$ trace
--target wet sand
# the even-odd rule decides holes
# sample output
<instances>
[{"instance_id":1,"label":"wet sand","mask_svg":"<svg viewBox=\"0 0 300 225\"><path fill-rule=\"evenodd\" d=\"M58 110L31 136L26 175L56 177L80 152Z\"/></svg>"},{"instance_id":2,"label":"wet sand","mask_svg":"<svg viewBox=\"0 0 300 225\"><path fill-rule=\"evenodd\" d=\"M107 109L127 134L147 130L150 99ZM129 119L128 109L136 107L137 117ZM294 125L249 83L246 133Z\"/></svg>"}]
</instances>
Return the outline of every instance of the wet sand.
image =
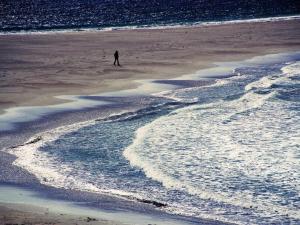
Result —
<instances>
[{"instance_id":1,"label":"wet sand","mask_svg":"<svg viewBox=\"0 0 300 225\"><path fill-rule=\"evenodd\" d=\"M80 32L40 34L24 34L0 35L0 112L8 108L18 106L46 105L58 103L64 101L53 96L68 94L92 94L131 88L137 85L133 80L140 79L165 79L191 73L204 68L211 67L213 62L241 60L254 56L275 53L300 50L300 20L246 23L183 28L105 31L93 32ZM120 53L121 68L113 66L113 54L117 48Z\"/></svg>"},{"instance_id":2,"label":"wet sand","mask_svg":"<svg viewBox=\"0 0 300 225\"><path fill-rule=\"evenodd\" d=\"M61 190L46 187L42 190L24 186L0 184L0 224L27 224L25 225L34 224L98 224L119 225L123 224L132 225L196 225L200 224L219 225L224 225L224 223L218 221L203 219L195 219L164 213L149 204L143 204L139 202L131 201L114 197L97 195L90 193L77 192L72 193ZM80 198L74 201L72 196L76 196ZM50 194L51 191L54 196ZM67 199L63 199L67 196Z\"/></svg>"},{"instance_id":3,"label":"wet sand","mask_svg":"<svg viewBox=\"0 0 300 225\"><path fill-rule=\"evenodd\" d=\"M86 216L80 216L49 212L48 208L41 208L35 207L28 205L6 204L0 203L0 224L6 225L10 224L19 225L23 224L24 225L44 225L48 224L55 225L87 225L122 225L122 223L105 220L101 220L97 218Z\"/></svg>"}]
</instances>

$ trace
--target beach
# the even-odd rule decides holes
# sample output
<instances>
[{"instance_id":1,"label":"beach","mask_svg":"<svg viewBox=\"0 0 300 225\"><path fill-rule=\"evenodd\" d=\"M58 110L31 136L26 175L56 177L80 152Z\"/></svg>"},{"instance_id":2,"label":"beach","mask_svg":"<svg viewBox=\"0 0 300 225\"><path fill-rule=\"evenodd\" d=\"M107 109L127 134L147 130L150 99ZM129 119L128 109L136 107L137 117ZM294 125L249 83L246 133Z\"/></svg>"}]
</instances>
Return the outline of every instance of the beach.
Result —
<instances>
[{"instance_id":1,"label":"beach","mask_svg":"<svg viewBox=\"0 0 300 225\"><path fill-rule=\"evenodd\" d=\"M300 51L300 19L282 21L254 22L187 27L152 29L116 30L108 31L56 32L0 35L0 113L4 113L15 107L32 106L44 106L60 104L71 100L56 98L56 96L74 95L95 95L137 88L139 84L136 80L165 80L195 73L200 70L210 68L221 62L234 62L246 60L256 56ZM88 216L62 214L58 213L49 214L40 208L36 211L24 209L30 202L14 204L2 202L0 206L0 224L123 224L121 219L117 222L105 220ZM74 120L65 121L62 123L63 118L59 115L54 124L46 123L40 128L34 124L29 136L38 132L56 128L62 124L70 125ZM120 67L113 65L113 54L117 49L120 54ZM87 117L83 112L78 121L97 118L98 114L94 112ZM13 142L6 141L10 136L4 132L5 141L3 141L0 147L9 147ZM213 220L201 220L198 224L222 224ZM4 171L2 176L14 180L9 171ZM14 131L12 137L20 142L24 139L18 140L18 131ZM14 160L7 156L9 162ZM179 220L178 224L186 224ZM34 179L29 183L38 182ZM126 220L124 224L131 224ZM197 224L193 220L190 224ZM19 170L14 167L12 171Z\"/></svg>"},{"instance_id":2,"label":"beach","mask_svg":"<svg viewBox=\"0 0 300 225\"><path fill-rule=\"evenodd\" d=\"M133 80L152 79L166 79L196 72L201 69L211 67L215 62L238 61L260 55L292 51L299 49L299 20L292 20L288 21L260 22L178 28L109 31L32 34L0 35L0 73L0 91L0 112L12 107L21 106L46 105L60 103L64 101L53 97L60 95L80 95L95 94L132 88L138 85ZM113 53L119 49L121 67L113 67Z\"/></svg>"}]
</instances>

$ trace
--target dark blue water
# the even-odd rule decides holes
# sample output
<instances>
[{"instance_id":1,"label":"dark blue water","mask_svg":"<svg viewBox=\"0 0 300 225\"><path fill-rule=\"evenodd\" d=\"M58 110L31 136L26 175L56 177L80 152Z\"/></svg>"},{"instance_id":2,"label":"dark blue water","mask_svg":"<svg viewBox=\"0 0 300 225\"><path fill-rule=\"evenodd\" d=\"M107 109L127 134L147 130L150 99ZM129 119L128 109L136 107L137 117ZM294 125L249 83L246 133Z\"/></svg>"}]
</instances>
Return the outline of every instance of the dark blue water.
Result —
<instances>
[{"instance_id":1,"label":"dark blue water","mask_svg":"<svg viewBox=\"0 0 300 225\"><path fill-rule=\"evenodd\" d=\"M120 26L163 25L199 22L235 20L268 17L295 15L300 13L299 1L293 0L195 0L152 0L150 1L138 0L70 0L66 1L62 0L0 0L0 31L42 30L56 29L83 28L100 28Z\"/></svg>"}]
</instances>

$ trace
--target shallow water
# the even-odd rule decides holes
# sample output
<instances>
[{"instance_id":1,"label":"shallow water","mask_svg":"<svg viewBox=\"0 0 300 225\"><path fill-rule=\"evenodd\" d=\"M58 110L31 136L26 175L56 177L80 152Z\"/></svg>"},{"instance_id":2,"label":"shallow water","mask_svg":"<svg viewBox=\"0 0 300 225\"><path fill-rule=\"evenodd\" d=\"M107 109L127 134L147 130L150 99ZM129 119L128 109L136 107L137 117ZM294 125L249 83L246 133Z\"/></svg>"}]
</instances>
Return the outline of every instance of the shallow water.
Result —
<instances>
[{"instance_id":1,"label":"shallow water","mask_svg":"<svg viewBox=\"0 0 300 225\"><path fill-rule=\"evenodd\" d=\"M217 79L215 83L197 87L189 87L157 93L147 107L138 111L126 112L96 121L83 123L55 129L41 134L43 140L10 151L20 157L15 163L36 175L42 183L52 186L110 194L137 200L145 199L168 204L163 210L177 214L214 219L243 224L268 224L272 223L295 224L300 222L299 208L300 166L299 158L300 128L300 62L298 57L284 57L279 60L274 57L269 57L270 61L265 64L257 65L250 60L248 64L234 70L231 77ZM145 101L147 96L135 98L136 101Z\"/></svg>"}]
</instances>

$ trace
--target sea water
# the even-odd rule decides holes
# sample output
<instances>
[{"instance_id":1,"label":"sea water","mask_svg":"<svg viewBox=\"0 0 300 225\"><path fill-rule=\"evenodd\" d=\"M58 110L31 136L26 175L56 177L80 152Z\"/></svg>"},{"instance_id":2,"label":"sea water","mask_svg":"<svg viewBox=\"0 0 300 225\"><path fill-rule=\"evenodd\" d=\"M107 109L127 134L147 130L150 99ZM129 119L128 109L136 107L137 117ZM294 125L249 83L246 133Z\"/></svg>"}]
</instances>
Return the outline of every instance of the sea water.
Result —
<instances>
[{"instance_id":1,"label":"sea water","mask_svg":"<svg viewBox=\"0 0 300 225\"><path fill-rule=\"evenodd\" d=\"M300 182L300 63L298 54L296 58L288 58L259 65L249 63L234 70L229 77L216 79L215 83L202 86L185 87L159 93L150 97L157 99L146 107L137 111L126 112L93 121L55 129L41 134L41 140L32 141L27 145L12 149L11 152L19 157L14 163L36 175L43 184L67 189L80 190L109 194L133 200L149 200L166 204L161 210L171 213L194 217L213 219L241 224L300 224Z\"/></svg>"},{"instance_id":2,"label":"sea water","mask_svg":"<svg viewBox=\"0 0 300 225\"><path fill-rule=\"evenodd\" d=\"M72 0L65 1L57 0L40 1L42 0L28 0L24 1L14 0L7 1L0 1L0 32L40 31L63 30L73 29L77 30L84 29L113 29L116 27L149 27L189 24L211 22L219 22L233 20L241 20L283 16L300 15L300 10L296 0L266 0L262 1L254 0L184 0L153 0L149 1L139 0Z\"/></svg>"}]
</instances>

